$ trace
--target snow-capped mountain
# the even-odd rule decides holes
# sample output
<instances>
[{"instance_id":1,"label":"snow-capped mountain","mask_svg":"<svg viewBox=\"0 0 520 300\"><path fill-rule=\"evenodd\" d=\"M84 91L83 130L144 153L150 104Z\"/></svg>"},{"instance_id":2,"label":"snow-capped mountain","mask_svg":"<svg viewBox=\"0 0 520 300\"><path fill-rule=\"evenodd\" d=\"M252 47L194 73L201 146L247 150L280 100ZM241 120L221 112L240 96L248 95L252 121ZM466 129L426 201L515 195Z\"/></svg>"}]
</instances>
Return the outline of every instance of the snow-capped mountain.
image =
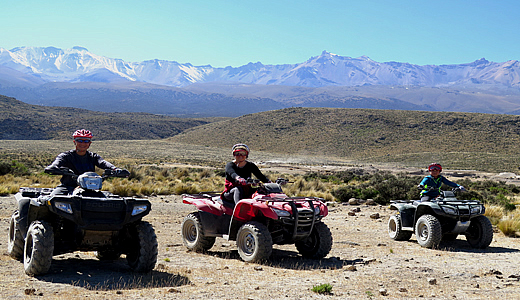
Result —
<instances>
[{"instance_id":1,"label":"snow-capped mountain","mask_svg":"<svg viewBox=\"0 0 520 300\"><path fill-rule=\"evenodd\" d=\"M299 64L265 65L259 62L237 67L214 68L210 66L196 66L158 59L140 62L127 62L123 60L96 55L81 47L75 47L65 50L53 47L20 47L9 50L0 47L0 65L50 82L107 82L136 81L176 87L182 87L195 83L231 81L252 84L316 87L333 86L406 85L432 87L463 85L490 85L520 88L520 63L515 60L499 63L481 59L467 64L447 65L427 65L423 66L397 62L376 62L365 56L354 58L337 55L324 51L319 55Z\"/></svg>"}]
</instances>

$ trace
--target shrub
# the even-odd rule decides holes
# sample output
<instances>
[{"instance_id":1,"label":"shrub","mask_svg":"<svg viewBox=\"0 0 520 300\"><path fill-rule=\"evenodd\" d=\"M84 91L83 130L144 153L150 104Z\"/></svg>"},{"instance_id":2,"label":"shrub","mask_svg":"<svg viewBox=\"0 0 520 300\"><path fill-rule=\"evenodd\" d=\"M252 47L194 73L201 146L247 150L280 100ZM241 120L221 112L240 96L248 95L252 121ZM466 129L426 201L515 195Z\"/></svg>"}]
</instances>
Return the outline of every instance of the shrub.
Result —
<instances>
[{"instance_id":1,"label":"shrub","mask_svg":"<svg viewBox=\"0 0 520 300\"><path fill-rule=\"evenodd\" d=\"M8 162L4 161L0 161L0 175L5 175L10 173L11 171L11 164Z\"/></svg>"},{"instance_id":2,"label":"shrub","mask_svg":"<svg viewBox=\"0 0 520 300\"><path fill-rule=\"evenodd\" d=\"M11 175L20 176L28 175L30 174L28 168L22 163L15 160L13 160L10 162L4 161L0 162L0 175L13 174Z\"/></svg>"},{"instance_id":3,"label":"shrub","mask_svg":"<svg viewBox=\"0 0 520 300\"><path fill-rule=\"evenodd\" d=\"M184 194L193 194L198 193L201 191L197 187L191 184L187 184L183 183L175 186L174 189L175 194L179 195Z\"/></svg>"},{"instance_id":4,"label":"shrub","mask_svg":"<svg viewBox=\"0 0 520 300\"><path fill-rule=\"evenodd\" d=\"M497 225L504 215L504 210L502 207L495 205L491 205L493 206L486 207L485 215L490 221L493 225Z\"/></svg>"},{"instance_id":5,"label":"shrub","mask_svg":"<svg viewBox=\"0 0 520 300\"><path fill-rule=\"evenodd\" d=\"M506 220L500 220L497 225L500 230L507 236L513 237L516 236L516 232L520 232L520 220L508 219Z\"/></svg>"},{"instance_id":6,"label":"shrub","mask_svg":"<svg viewBox=\"0 0 520 300\"><path fill-rule=\"evenodd\" d=\"M322 285L313 286L312 291L319 294L330 294L332 290L332 285L328 284L320 284Z\"/></svg>"}]
</instances>

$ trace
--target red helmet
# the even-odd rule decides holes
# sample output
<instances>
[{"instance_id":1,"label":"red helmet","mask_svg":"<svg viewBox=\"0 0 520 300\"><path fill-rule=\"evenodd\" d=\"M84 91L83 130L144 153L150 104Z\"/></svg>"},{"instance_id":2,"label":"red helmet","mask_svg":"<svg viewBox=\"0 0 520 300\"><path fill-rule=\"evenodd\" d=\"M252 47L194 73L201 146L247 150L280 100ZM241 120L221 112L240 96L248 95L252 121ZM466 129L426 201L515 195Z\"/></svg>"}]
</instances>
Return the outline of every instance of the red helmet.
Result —
<instances>
[{"instance_id":1,"label":"red helmet","mask_svg":"<svg viewBox=\"0 0 520 300\"><path fill-rule=\"evenodd\" d=\"M433 163L428 166L428 171L432 171L434 169L439 169L437 170L442 171L442 166L440 164L436 163Z\"/></svg>"},{"instance_id":2,"label":"red helmet","mask_svg":"<svg viewBox=\"0 0 520 300\"><path fill-rule=\"evenodd\" d=\"M74 139L79 138L85 138L92 139L93 135L92 134L89 130L83 129L79 129L81 130L78 130L73 133L73 137Z\"/></svg>"},{"instance_id":3,"label":"red helmet","mask_svg":"<svg viewBox=\"0 0 520 300\"><path fill-rule=\"evenodd\" d=\"M249 150L248 146L244 144L235 144L232 148L232 152L234 153L240 151L246 151L248 156L249 152Z\"/></svg>"}]
</instances>

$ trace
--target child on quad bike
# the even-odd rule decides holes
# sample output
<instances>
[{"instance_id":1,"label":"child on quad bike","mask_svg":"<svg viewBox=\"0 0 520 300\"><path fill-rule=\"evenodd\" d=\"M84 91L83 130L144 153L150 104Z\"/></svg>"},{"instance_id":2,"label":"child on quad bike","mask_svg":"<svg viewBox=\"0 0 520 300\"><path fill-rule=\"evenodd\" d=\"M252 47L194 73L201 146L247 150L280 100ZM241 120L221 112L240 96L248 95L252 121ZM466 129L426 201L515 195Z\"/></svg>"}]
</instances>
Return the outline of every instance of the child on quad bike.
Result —
<instances>
[{"instance_id":1,"label":"child on quad bike","mask_svg":"<svg viewBox=\"0 0 520 300\"><path fill-rule=\"evenodd\" d=\"M269 183L271 182L260 170L254 163L247 161L250 151L248 146L244 144L235 144L232 148L232 153L234 157L234 160L228 163L225 168L225 188L221 195L221 199L225 202L234 205L242 199L250 197L254 191L247 183L246 179L251 177L252 174L264 183Z\"/></svg>"},{"instance_id":2,"label":"child on quad bike","mask_svg":"<svg viewBox=\"0 0 520 300\"><path fill-rule=\"evenodd\" d=\"M434 199L440 195L441 187L443 183L449 186L454 187L458 187L462 190L464 190L464 187L445 178L445 177L439 174L442 172L442 166L437 163L433 163L428 166L428 171L431 173L423 179L418 186L418 187L422 189L420 193L421 197L421 201L428 201Z\"/></svg>"}]
</instances>

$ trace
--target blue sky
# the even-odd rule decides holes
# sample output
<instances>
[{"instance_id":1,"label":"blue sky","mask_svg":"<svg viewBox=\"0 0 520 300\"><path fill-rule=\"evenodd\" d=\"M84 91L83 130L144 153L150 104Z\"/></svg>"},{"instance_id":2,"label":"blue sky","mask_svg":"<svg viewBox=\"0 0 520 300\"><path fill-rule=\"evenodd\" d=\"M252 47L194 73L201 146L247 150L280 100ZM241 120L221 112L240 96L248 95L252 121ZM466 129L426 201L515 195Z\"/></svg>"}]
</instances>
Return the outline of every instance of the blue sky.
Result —
<instances>
[{"instance_id":1,"label":"blue sky","mask_svg":"<svg viewBox=\"0 0 520 300\"><path fill-rule=\"evenodd\" d=\"M520 1L466 1L378 0L352 1L344 0L296 1L272 0L252 1L191 0L143 1L126 0L54 1L14 1L0 0L3 27L0 31L0 47L8 49L21 46L56 47L66 49L75 46L81 46L98 55L134 62L152 59L170 60L199 66L209 64L215 67L238 66L257 61L267 64L301 63L325 50L342 56L357 57L365 55L378 62L396 61L422 65L456 64L472 62L483 57L494 62L520 60Z\"/></svg>"}]
</instances>

